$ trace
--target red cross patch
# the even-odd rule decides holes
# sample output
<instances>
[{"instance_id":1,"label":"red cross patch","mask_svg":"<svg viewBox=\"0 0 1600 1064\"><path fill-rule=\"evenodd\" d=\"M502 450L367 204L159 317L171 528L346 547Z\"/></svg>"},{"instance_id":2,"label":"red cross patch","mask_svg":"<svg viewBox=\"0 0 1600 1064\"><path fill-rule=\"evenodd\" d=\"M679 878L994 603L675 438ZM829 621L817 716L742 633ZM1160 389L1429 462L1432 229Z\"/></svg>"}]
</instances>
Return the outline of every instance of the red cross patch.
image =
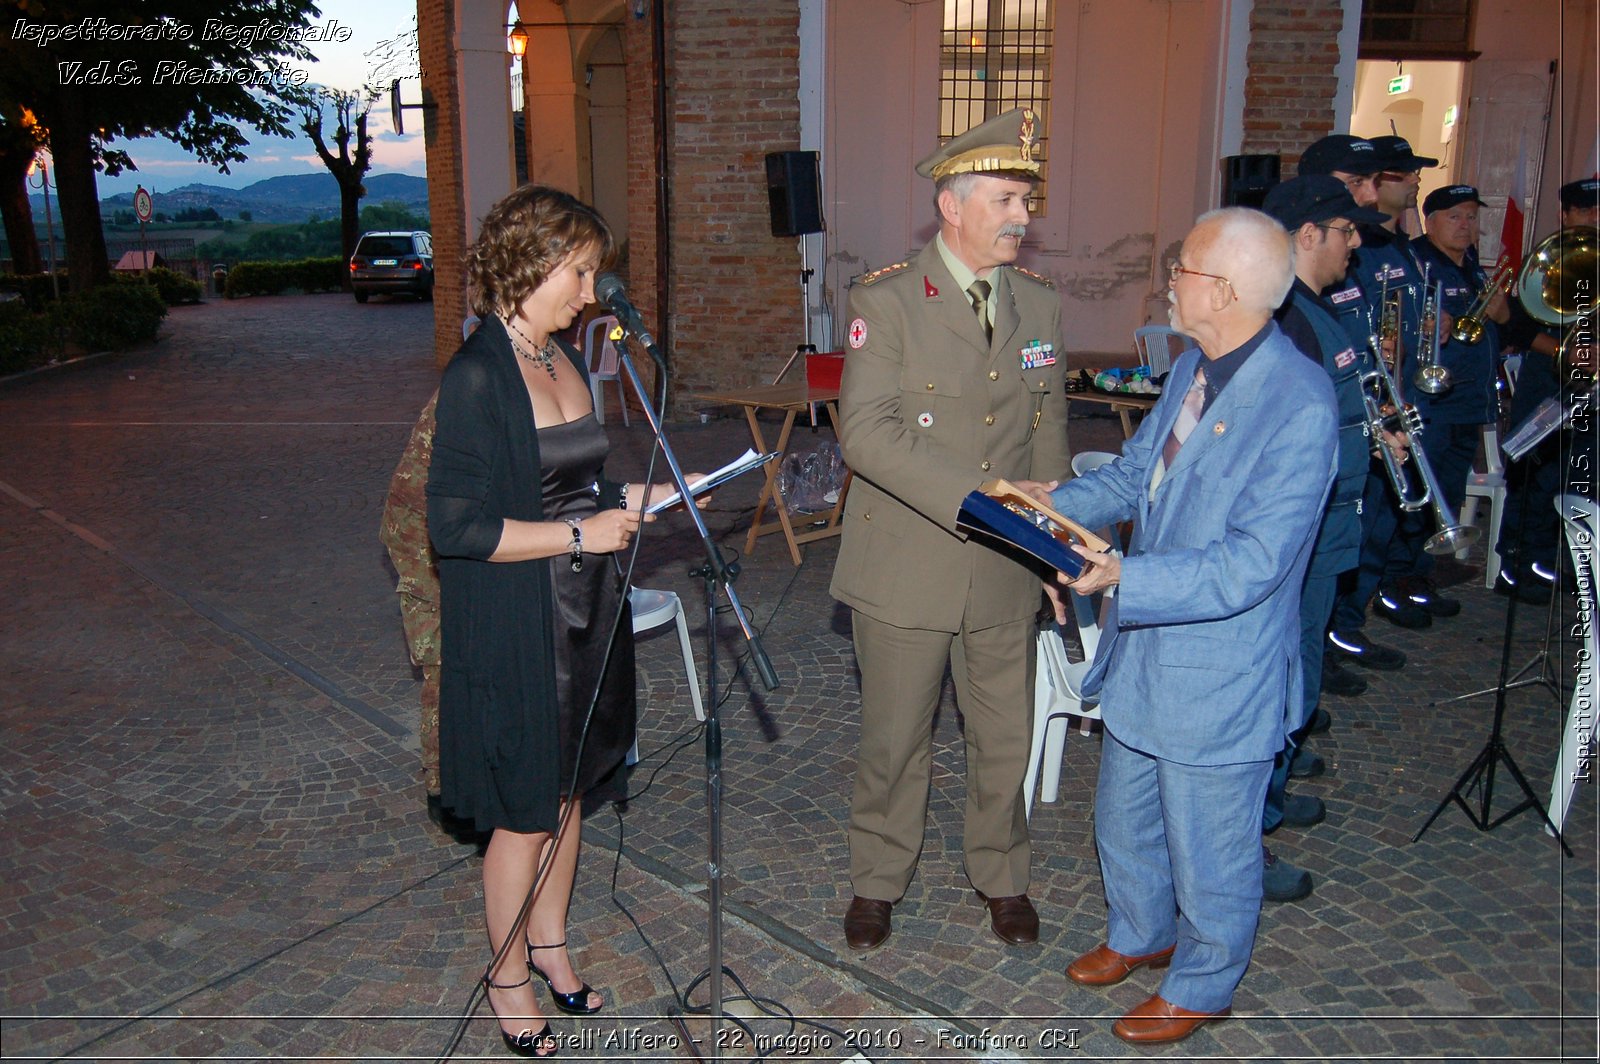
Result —
<instances>
[{"instance_id":1,"label":"red cross patch","mask_svg":"<svg viewBox=\"0 0 1600 1064\"><path fill-rule=\"evenodd\" d=\"M858 317L851 322L848 332L848 341L852 349L858 350L864 346L867 336L867 329L863 318Z\"/></svg>"}]
</instances>

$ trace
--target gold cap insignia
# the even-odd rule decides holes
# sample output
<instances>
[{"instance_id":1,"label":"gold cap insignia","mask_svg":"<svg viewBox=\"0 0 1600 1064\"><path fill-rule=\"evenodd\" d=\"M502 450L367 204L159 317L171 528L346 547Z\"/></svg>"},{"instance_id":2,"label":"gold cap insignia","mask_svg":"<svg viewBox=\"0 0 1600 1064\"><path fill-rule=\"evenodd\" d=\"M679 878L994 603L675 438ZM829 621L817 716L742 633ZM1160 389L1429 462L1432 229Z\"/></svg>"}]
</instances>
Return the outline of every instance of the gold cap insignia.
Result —
<instances>
[{"instance_id":1,"label":"gold cap insignia","mask_svg":"<svg viewBox=\"0 0 1600 1064\"><path fill-rule=\"evenodd\" d=\"M915 173L938 180L956 174L973 173L1022 178L1040 177L1041 163L1038 157L1037 116L1031 109L1017 108L990 119L955 137L917 164Z\"/></svg>"}]
</instances>

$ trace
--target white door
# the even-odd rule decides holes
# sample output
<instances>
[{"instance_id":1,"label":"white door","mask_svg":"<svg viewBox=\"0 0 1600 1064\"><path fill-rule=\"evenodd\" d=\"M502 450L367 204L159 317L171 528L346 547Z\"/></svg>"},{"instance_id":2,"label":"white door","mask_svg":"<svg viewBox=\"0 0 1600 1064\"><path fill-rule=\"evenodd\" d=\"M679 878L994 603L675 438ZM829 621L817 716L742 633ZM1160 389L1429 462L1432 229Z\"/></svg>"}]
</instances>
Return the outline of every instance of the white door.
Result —
<instances>
[{"instance_id":1,"label":"white door","mask_svg":"<svg viewBox=\"0 0 1600 1064\"><path fill-rule=\"evenodd\" d=\"M1496 261L1501 251L1501 235L1508 197L1514 194L1525 219L1523 238L1524 254L1531 247L1532 227L1548 135L1549 111L1554 74L1550 60L1480 60L1469 64L1470 91L1461 169L1464 180L1476 186L1485 203L1480 213L1480 260L1487 265Z\"/></svg>"}]
</instances>

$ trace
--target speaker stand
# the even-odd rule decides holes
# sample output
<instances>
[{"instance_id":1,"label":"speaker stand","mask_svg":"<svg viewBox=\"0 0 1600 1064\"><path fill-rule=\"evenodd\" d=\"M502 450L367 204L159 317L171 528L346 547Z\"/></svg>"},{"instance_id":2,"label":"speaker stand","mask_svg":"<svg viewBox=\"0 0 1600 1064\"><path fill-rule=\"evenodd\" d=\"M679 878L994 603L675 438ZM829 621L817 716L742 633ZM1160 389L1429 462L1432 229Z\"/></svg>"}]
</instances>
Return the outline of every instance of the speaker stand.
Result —
<instances>
[{"instance_id":1,"label":"speaker stand","mask_svg":"<svg viewBox=\"0 0 1600 1064\"><path fill-rule=\"evenodd\" d=\"M799 236L802 261L800 273L800 284L804 342L796 347L771 383L779 384L798 358L805 354L817 354L817 349L812 341L809 296L809 284L814 272L809 265L806 235ZM811 412L813 428L817 427L814 407Z\"/></svg>"}]
</instances>

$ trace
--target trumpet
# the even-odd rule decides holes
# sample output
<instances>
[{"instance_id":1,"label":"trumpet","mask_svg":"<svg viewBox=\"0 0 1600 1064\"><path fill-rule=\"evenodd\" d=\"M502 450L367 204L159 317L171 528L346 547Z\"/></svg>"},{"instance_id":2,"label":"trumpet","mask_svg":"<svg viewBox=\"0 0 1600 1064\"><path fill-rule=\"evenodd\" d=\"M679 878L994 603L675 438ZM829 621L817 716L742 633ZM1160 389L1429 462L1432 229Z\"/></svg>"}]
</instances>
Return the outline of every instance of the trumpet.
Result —
<instances>
[{"instance_id":1,"label":"trumpet","mask_svg":"<svg viewBox=\"0 0 1600 1064\"><path fill-rule=\"evenodd\" d=\"M1442 282L1431 281L1431 267L1424 267L1424 274L1420 334L1417 357L1418 367L1413 377L1413 384L1420 391L1429 395L1437 395L1449 390L1453 385L1449 370L1439 362Z\"/></svg>"},{"instance_id":2,"label":"trumpet","mask_svg":"<svg viewBox=\"0 0 1600 1064\"><path fill-rule=\"evenodd\" d=\"M1394 378L1381 356L1377 334L1368 339L1374 354L1373 367L1359 376L1369 435L1377 442L1377 449L1402 510L1412 512L1431 505L1440 530L1426 541L1424 548L1428 553L1439 555L1454 553L1473 544L1481 534L1476 527L1462 525L1445 501L1422 447L1423 424L1419 412L1402 401ZM1380 438L1382 431L1404 432L1409 436L1410 450L1421 486L1413 487L1400 462Z\"/></svg>"},{"instance_id":3,"label":"trumpet","mask_svg":"<svg viewBox=\"0 0 1600 1064\"><path fill-rule=\"evenodd\" d=\"M1379 361L1384 361L1384 348L1386 344L1389 353L1388 366L1400 365L1401 345L1401 318L1405 291L1398 288L1391 293L1385 280L1380 299L1381 310L1377 333L1374 339L1378 345L1375 352Z\"/></svg>"},{"instance_id":4,"label":"trumpet","mask_svg":"<svg viewBox=\"0 0 1600 1064\"><path fill-rule=\"evenodd\" d=\"M1507 290L1513 275L1512 265L1508 262L1501 266L1464 315L1456 319L1451 330L1451 340L1468 345L1475 345L1482 339L1484 331L1483 321L1489 304L1497 294Z\"/></svg>"}]
</instances>

